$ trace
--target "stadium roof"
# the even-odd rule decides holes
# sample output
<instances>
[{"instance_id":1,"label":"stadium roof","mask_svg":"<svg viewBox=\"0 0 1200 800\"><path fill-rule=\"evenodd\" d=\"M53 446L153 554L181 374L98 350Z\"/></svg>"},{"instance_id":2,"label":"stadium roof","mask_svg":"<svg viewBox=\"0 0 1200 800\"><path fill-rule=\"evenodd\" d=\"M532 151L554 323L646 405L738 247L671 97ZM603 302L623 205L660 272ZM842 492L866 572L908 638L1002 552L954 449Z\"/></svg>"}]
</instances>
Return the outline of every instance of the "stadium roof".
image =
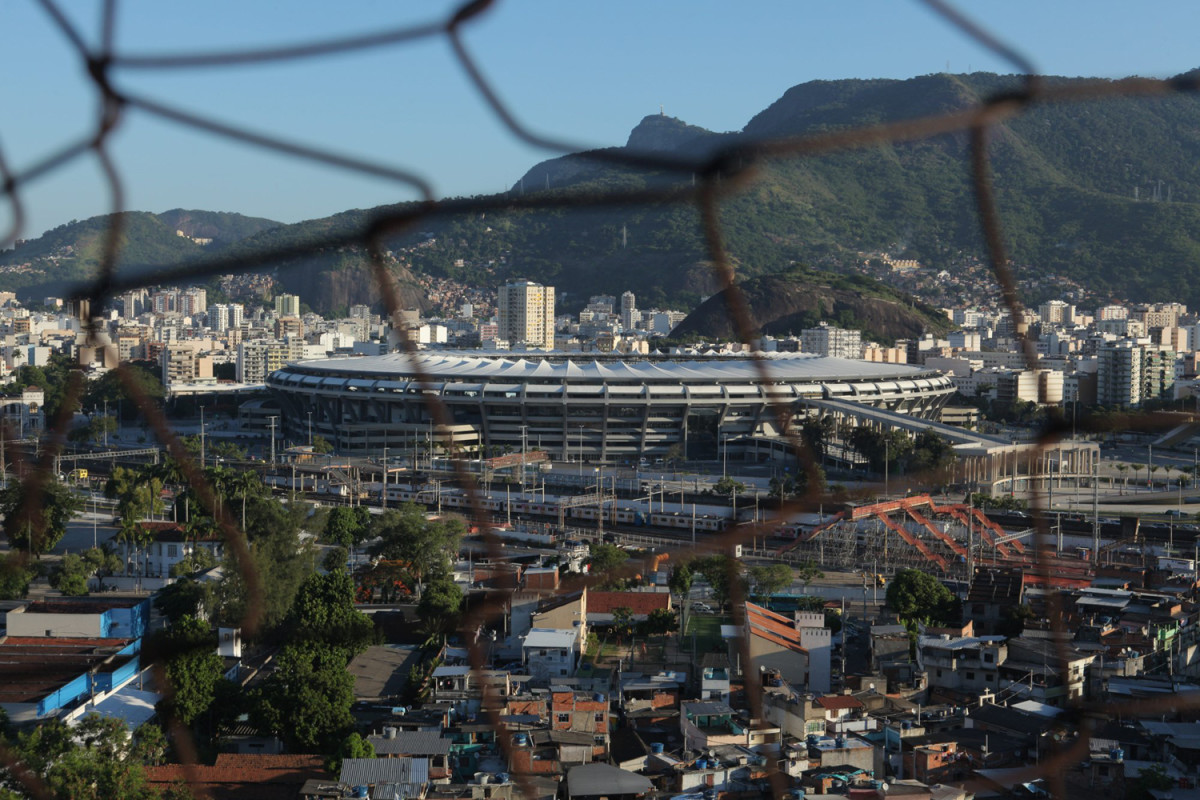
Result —
<instances>
[{"instance_id":1,"label":"stadium roof","mask_svg":"<svg viewBox=\"0 0 1200 800\"><path fill-rule=\"evenodd\" d=\"M370 374L382 377L416 376L413 359L419 364L419 371L431 379L485 379L500 378L518 380L595 380L736 381L757 382L763 368L774 381L807 381L857 379L913 379L937 373L921 367L854 360L795 353L760 353L761 362L747 354L716 356L604 356L600 354L554 353L512 354L502 357L429 350L413 356L397 353L376 356L339 358L299 362L290 366L311 372Z\"/></svg>"}]
</instances>

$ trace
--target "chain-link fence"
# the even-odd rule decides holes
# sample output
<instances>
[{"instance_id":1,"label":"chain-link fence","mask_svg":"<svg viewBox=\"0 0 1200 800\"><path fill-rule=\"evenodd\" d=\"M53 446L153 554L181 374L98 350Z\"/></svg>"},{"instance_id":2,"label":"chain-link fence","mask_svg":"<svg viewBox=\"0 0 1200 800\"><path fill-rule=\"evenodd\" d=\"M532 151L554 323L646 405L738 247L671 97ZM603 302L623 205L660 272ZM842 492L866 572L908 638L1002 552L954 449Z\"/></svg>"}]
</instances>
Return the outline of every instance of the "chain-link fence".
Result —
<instances>
[{"instance_id":1,"label":"chain-link fence","mask_svg":"<svg viewBox=\"0 0 1200 800\"><path fill-rule=\"evenodd\" d=\"M127 55L113 48L117 0L105 2L98 47L92 47L55 1L42 0L41 7L84 62L99 105L89 133L33 166L16 172L0 152L0 176L13 223L0 239L6 248L22 234L25 189L80 160L93 159L106 177L113 213L105 239L99 273L85 294L91 309L101 309L113 295L143 286L179 283L279 266L318 248L355 247L368 255L378 295L410 355L418 350L400 323L401 304L385 258L385 240L430 219L485 212L556 209L572 212L653 203L694 207L699 213L708 254L739 338L747 344L759 338L723 242L721 204L754 186L768 161L798 160L890 143L915 141L950 133L966 133L978 216L997 290L1017 330L1023 330L1021 299L1006 255L1004 226L993 195L988 148L989 132L1038 105L1102 101L1120 97L1169 95L1196 91L1198 79L1105 81L1047 85L1018 52L939 0L924 3L980 47L1008 62L1025 79L1018 87L968 108L934 116L803 136L729 145L703 158L632 153L622 150L593 151L590 157L617 165L695 177L689 185L666 188L587 190L437 201L428 182L420 175L225 124L123 89L117 77L123 71L175 71L316 59L375 48L403 48L418 40L445 39L483 102L514 138L554 155L584 149L534 132L506 105L463 39L463 32L493 9L489 0L467 3L439 23L258 50L154 56ZM334 233L301 246L262 250L251 257L219 258L166 266L151 276L125 277L116 272L125 203L124 178L111 157L112 136L130 111L229 141L356 174L387 179L416 189L424 201L368 215L353 231ZM227 547L236 555L251 599L241 627L251 636L260 627L262 587L237 518L220 505L200 466L189 455L161 408L123 366L116 369L148 427L178 463L208 511L218 521ZM1078 697L1071 700L1064 718L1080 727L1080 738L1029 772L1029 778L1044 777L1055 796L1064 797L1066 768L1088 757L1090 720L1179 710L1200 693L1097 705ZM13 471L24 485L26 501L17 516L41 526L44 509L37 505L71 425L71 412L84 388L83 371L75 372L38 457L14 456ZM731 552L736 544L750 545L778 524L775 518L704 539L700 552ZM497 622L507 605L503 591L475 608L462 623L463 634ZM465 490L475 522L486 531L490 517L481 504L474 476L457 461L456 477ZM778 515L815 510L828 502L817 480L808 480L809 494L783 503ZM800 455L808 452L792 423L794 410L781 402L773 408L776 424ZM1071 433L1071 422L1057 416L1042 430L1041 441L1047 447ZM1069 632L1062 629L1062 613L1051 607L1060 668L1066 669ZM50 796L37 777L21 770L5 752L10 768L34 796ZM1175 423L1148 414L1124 419L1126 427L1150 431ZM185 760L196 757L185 726L167 723ZM1045 515L1036 515L1035 554L1052 545ZM763 717L762 688L745 681L751 717ZM425 393L436 426L452 422L432 391ZM90 345L112 349L91 318L84 318ZM742 583L732 579L735 622L742 623ZM776 798L784 796L787 778L772 766L771 783ZM801 455L793 468L815 477L816 459ZM486 667L483 649L472 644L469 658L475 671ZM1023 340L1026 367L1038 366L1034 342ZM1048 584L1052 566L1035 555L1032 566ZM498 538L486 537L492 557L503 557ZM504 734L499 713L488 711L490 724ZM759 359L759 380L770 382L768 367ZM1033 507L1046 508L1035 481ZM507 759L510 736L496 737ZM742 639L742 664L751 663L747 642ZM1077 424L1077 432L1088 433L1086 420ZM671 558L687 557L686 545Z\"/></svg>"}]
</instances>

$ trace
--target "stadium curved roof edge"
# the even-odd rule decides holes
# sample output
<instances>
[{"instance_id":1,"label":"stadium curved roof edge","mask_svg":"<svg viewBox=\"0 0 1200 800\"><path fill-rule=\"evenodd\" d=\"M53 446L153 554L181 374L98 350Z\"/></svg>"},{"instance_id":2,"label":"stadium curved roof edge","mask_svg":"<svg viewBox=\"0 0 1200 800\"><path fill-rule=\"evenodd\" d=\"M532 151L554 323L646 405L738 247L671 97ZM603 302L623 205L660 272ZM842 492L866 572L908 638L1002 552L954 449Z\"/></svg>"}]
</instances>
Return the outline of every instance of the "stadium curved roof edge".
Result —
<instances>
[{"instance_id":1,"label":"stadium curved roof edge","mask_svg":"<svg viewBox=\"0 0 1200 800\"><path fill-rule=\"evenodd\" d=\"M715 356L685 355L658 356L564 353L557 352L484 355L444 351L424 351L414 356L398 353L375 356L338 358L296 362L286 368L312 373L371 375L393 377L414 375L417 371L435 379L465 378L478 379L501 377L507 379L574 380L693 380L758 382L764 369L773 381L807 381L861 379L913 379L939 373L922 367L862 361L805 354L763 353L761 363L747 354ZM414 369L414 357L419 363L419 369Z\"/></svg>"}]
</instances>

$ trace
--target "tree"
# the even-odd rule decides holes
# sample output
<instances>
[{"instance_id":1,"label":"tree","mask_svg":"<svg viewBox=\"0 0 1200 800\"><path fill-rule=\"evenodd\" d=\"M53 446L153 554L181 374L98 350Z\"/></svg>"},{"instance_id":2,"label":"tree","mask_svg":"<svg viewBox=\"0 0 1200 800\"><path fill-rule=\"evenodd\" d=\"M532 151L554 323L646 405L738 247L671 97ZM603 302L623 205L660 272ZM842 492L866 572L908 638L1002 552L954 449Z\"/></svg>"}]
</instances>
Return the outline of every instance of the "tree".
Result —
<instances>
[{"instance_id":1,"label":"tree","mask_svg":"<svg viewBox=\"0 0 1200 800\"><path fill-rule=\"evenodd\" d=\"M914 625L918 622L937 625L956 624L959 620L959 602L949 589L933 576L917 570L906 569L897 573L888 587L886 594L887 605L908 625Z\"/></svg>"},{"instance_id":2,"label":"tree","mask_svg":"<svg viewBox=\"0 0 1200 800\"><path fill-rule=\"evenodd\" d=\"M336 752L327 760L326 765L328 771L333 774L339 773L343 761L348 758L376 758L376 752L371 742L361 737L356 731L346 736L339 745Z\"/></svg>"},{"instance_id":3,"label":"tree","mask_svg":"<svg viewBox=\"0 0 1200 800\"><path fill-rule=\"evenodd\" d=\"M26 551L14 550L5 555L0 557L0 600L14 600L24 598L28 593L30 584L37 573Z\"/></svg>"},{"instance_id":4,"label":"tree","mask_svg":"<svg viewBox=\"0 0 1200 800\"><path fill-rule=\"evenodd\" d=\"M316 560L313 548L299 539L300 527L307 514L307 503L282 503L271 497L252 498L248 506L247 536L250 541L250 568L258 577L261 599L256 610L261 613L262 624L268 629L282 622L289 612L300 586L312 571ZM240 625L248 612L250 600L238 556L234 548L227 548L224 568L225 578L215 590L211 607L215 620L223 624Z\"/></svg>"},{"instance_id":5,"label":"tree","mask_svg":"<svg viewBox=\"0 0 1200 800\"><path fill-rule=\"evenodd\" d=\"M87 579L91 571L80 556L75 554L66 554L59 563L50 571L49 580L51 586L67 596L80 596L88 594Z\"/></svg>"},{"instance_id":6,"label":"tree","mask_svg":"<svg viewBox=\"0 0 1200 800\"><path fill-rule=\"evenodd\" d=\"M132 757L134 750L132 739L122 721L89 713L73 728L60 720L52 720L19 735L14 746L15 754L24 766L41 778L51 797L67 800L107 800L114 798L137 800L148 797L143 766L138 758Z\"/></svg>"},{"instance_id":7,"label":"tree","mask_svg":"<svg viewBox=\"0 0 1200 800\"><path fill-rule=\"evenodd\" d=\"M689 594L693 581L693 573L689 566L685 563L676 566L672 571L668 583L668 587L672 593L684 598Z\"/></svg>"},{"instance_id":8,"label":"tree","mask_svg":"<svg viewBox=\"0 0 1200 800\"><path fill-rule=\"evenodd\" d=\"M1141 469L1144 465L1139 463L1131 463L1130 468L1133 473L1135 484L1138 479L1137 476Z\"/></svg>"},{"instance_id":9,"label":"tree","mask_svg":"<svg viewBox=\"0 0 1200 800\"><path fill-rule=\"evenodd\" d=\"M305 752L331 752L353 728L354 720L350 711L354 698L354 678L346 669L349 659L345 649L314 641L305 641L286 646L276 659L276 668L256 695L252 718L261 727L281 735L290 749Z\"/></svg>"},{"instance_id":10,"label":"tree","mask_svg":"<svg viewBox=\"0 0 1200 800\"><path fill-rule=\"evenodd\" d=\"M162 763L165 759L168 747L167 739L161 727L153 722L147 722L138 727L134 734L132 756L145 765L157 765Z\"/></svg>"},{"instance_id":11,"label":"tree","mask_svg":"<svg viewBox=\"0 0 1200 800\"><path fill-rule=\"evenodd\" d=\"M614 607L611 612L612 620L612 631L617 635L619 642L632 633L634 615L632 609L628 607L621 606L619 607Z\"/></svg>"},{"instance_id":12,"label":"tree","mask_svg":"<svg viewBox=\"0 0 1200 800\"><path fill-rule=\"evenodd\" d=\"M750 567L749 576L753 586L753 590L756 597L765 599L777 593L791 584L793 577L792 569L787 564L778 563L768 565Z\"/></svg>"},{"instance_id":13,"label":"tree","mask_svg":"<svg viewBox=\"0 0 1200 800\"><path fill-rule=\"evenodd\" d=\"M22 481L11 480L7 487L0 489L0 512L4 517L4 531L13 549L24 550L36 558L52 549L65 536L67 524L82 507L82 501L67 487L60 484L44 473L34 473Z\"/></svg>"},{"instance_id":14,"label":"tree","mask_svg":"<svg viewBox=\"0 0 1200 800\"><path fill-rule=\"evenodd\" d=\"M727 476L725 476L714 483L713 488L714 492L721 495L744 494L746 490L746 485Z\"/></svg>"},{"instance_id":15,"label":"tree","mask_svg":"<svg viewBox=\"0 0 1200 800\"><path fill-rule=\"evenodd\" d=\"M333 445L326 439L323 436L315 435L312 441L312 452L316 454L328 454L334 451Z\"/></svg>"},{"instance_id":16,"label":"tree","mask_svg":"<svg viewBox=\"0 0 1200 800\"><path fill-rule=\"evenodd\" d=\"M817 564L813 559L809 558L796 568L795 573L796 579L800 581L802 585L802 594L806 589L808 584L813 580L826 577Z\"/></svg>"},{"instance_id":17,"label":"tree","mask_svg":"<svg viewBox=\"0 0 1200 800\"><path fill-rule=\"evenodd\" d=\"M211 592L210 584L197 582L187 576L166 586L154 595L154 607L173 625L185 616L199 617L207 606L211 605Z\"/></svg>"},{"instance_id":18,"label":"tree","mask_svg":"<svg viewBox=\"0 0 1200 800\"><path fill-rule=\"evenodd\" d=\"M103 592L103 582L105 578L123 571L124 567L124 562L116 553L111 542L106 541L98 547L87 549L82 555L90 570L90 574L97 575L99 588Z\"/></svg>"},{"instance_id":19,"label":"tree","mask_svg":"<svg viewBox=\"0 0 1200 800\"><path fill-rule=\"evenodd\" d=\"M216 566L216 558L208 547L193 544L189 552L179 561L171 566L171 577L184 577L206 571Z\"/></svg>"},{"instance_id":20,"label":"tree","mask_svg":"<svg viewBox=\"0 0 1200 800\"><path fill-rule=\"evenodd\" d=\"M418 604L417 613L422 622L423 631L432 636L441 633L446 633L454 629L462 607L463 597L461 589L452 581L446 578L439 578L429 583Z\"/></svg>"},{"instance_id":21,"label":"tree","mask_svg":"<svg viewBox=\"0 0 1200 800\"><path fill-rule=\"evenodd\" d=\"M373 520L370 532L380 539L370 547L370 554L388 559L404 561L409 564L413 575L419 583L433 577L448 574L453 556L457 554L460 538L465 529L461 520L427 520L422 510L413 503L405 503L400 509L387 512Z\"/></svg>"},{"instance_id":22,"label":"tree","mask_svg":"<svg viewBox=\"0 0 1200 800\"><path fill-rule=\"evenodd\" d=\"M328 514L322 537L323 541L330 544L338 545L344 548L350 548L362 542L368 530L369 518L364 520L358 512L359 507L338 506L331 509Z\"/></svg>"},{"instance_id":23,"label":"tree","mask_svg":"<svg viewBox=\"0 0 1200 800\"><path fill-rule=\"evenodd\" d=\"M678 623L675 611L668 609L655 609L648 614L647 619L644 624L645 629L648 634L655 635L664 635L669 634L676 630Z\"/></svg>"},{"instance_id":24,"label":"tree","mask_svg":"<svg viewBox=\"0 0 1200 800\"><path fill-rule=\"evenodd\" d=\"M1126 792L1127 800L1152 800L1151 790L1164 792L1174 787L1174 782L1170 776L1164 764L1154 764L1148 767L1140 768L1136 779L1130 782Z\"/></svg>"},{"instance_id":25,"label":"tree","mask_svg":"<svg viewBox=\"0 0 1200 800\"><path fill-rule=\"evenodd\" d=\"M375 639L374 625L368 616L354 608L354 581L344 569L324 574L311 574L297 592L286 626L294 640L311 640L338 646L353 656L365 650Z\"/></svg>"},{"instance_id":26,"label":"tree","mask_svg":"<svg viewBox=\"0 0 1200 800\"><path fill-rule=\"evenodd\" d=\"M224 662L216 652L217 638L209 623L190 616L184 616L167 630L160 644L166 657L164 670L170 689L159 705L159 711L166 717L175 719L185 726L189 726L210 707L215 697L215 688L224 671Z\"/></svg>"},{"instance_id":27,"label":"tree","mask_svg":"<svg viewBox=\"0 0 1200 800\"><path fill-rule=\"evenodd\" d=\"M732 559L724 555L711 555L695 559L689 564L694 572L702 577L712 590L713 598L719 606L723 606L733 598L734 580L742 581L741 588L744 594L745 586L744 579L741 575L740 565Z\"/></svg>"},{"instance_id":28,"label":"tree","mask_svg":"<svg viewBox=\"0 0 1200 800\"><path fill-rule=\"evenodd\" d=\"M337 546L328 550L322 560L322 566L327 572L331 572L343 570L347 569L347 560L349 556L349 552L346 547Z\"/></svg>"},{"instance_id":29,"label":"tree","mask_svg":"<svg viewBox=\"0 0 1200 800\"><path fill-rule=\"evenodd\" d=\"M593 543L590 548L589 561L591 575L607 575L622 567L628 559L628 554L622 549L613 544L605 543Z\"/></svg>"},{"instance_id":30,"label":"tree","mask_svg":"<svg viewBox=\"0 0 1200 800\"><path fill-rule=\"evenodd\" d=\"M134 399L135 395L129 389L125 383L130 382L149 398L151 402L160 401L165 397L165 390L159 376L160 371L142 363L125 362L115 370L110 370L98 379L90 383L83 397L84 407L94 409L103 407L105 401L114 408L120 408L121 417L126 420L136 420L141 413Z\"/></svg>"}]
</instances>

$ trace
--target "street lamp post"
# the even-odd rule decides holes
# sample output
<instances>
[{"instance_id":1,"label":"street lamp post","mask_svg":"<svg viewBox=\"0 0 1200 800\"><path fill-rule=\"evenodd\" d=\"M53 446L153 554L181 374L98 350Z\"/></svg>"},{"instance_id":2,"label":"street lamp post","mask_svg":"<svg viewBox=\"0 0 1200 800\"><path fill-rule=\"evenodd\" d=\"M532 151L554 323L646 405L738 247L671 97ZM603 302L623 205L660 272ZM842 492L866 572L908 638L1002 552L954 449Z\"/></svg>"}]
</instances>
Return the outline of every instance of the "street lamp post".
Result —
<instances>
[{"instance_id":1,"label":"street lamp post","mask_svg":"<svg viewBox=\"0 0 1200 800\"><path fill-rule=\"evenodd\" d=\"M889 472L890 450L890 440L885 436L885 460L884 464L885 482L885 487L884 496L887 497L889 493Z\"/></svg>"},{"instance_id":2,"label":"street lamp post","mask_svg":"<svg viewBox=\"0 0 1200 800\"><path fill-rule=\"evenodd\" d=\"M581 479L583 476L583 425L579 425L579 451L578 455L579 467L579 473Z\"/></svg>"},{"instance_id":3,"label":"street lamp post","mask_svg":"<svg viewBox=\"0 0 1200 800\"><path fill-rule=\"evenodd\" d=\"M722 434L721 444L722 442L722 477L727 478L727 466L728 444L728 434Z\"/></svg>"}]
</instances>

